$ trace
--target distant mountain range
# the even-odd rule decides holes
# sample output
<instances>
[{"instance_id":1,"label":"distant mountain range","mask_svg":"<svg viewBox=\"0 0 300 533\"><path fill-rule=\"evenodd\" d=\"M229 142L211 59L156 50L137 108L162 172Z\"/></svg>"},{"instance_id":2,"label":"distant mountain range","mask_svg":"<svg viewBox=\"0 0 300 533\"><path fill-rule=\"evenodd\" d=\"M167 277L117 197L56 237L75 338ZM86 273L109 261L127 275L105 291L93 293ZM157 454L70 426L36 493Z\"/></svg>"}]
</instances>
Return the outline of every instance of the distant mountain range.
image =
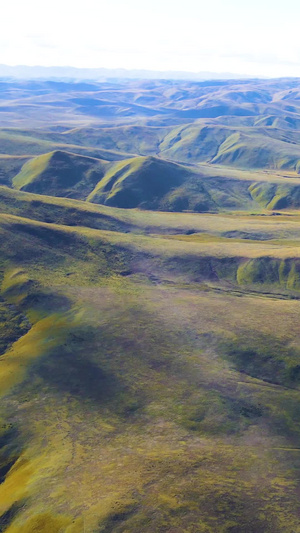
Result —
<instances>
[{"instance_id":1,"label":"distant mountain range","mask_svg":"<svg viewBox=\"0 0 300 533\"><path fill-rule=\"evenodd\" d=\"M206 72L206 71L194 73L195 72L169 71L136 70L129 70L121 68L116 69L98 68L79 68L68 66L55 66L51 67L39 66L28 66L22 65L12 66L0 64L0 77L5 78L30 79L36 79L45 78L50 79L54 78L67 79L79 79L104 81L110 79L164 79L187 80L191 80L195 81L217 79L247 79L251 78L250 76L231 73L228 72L224 73Z\"/></svg>"}]
</instances>

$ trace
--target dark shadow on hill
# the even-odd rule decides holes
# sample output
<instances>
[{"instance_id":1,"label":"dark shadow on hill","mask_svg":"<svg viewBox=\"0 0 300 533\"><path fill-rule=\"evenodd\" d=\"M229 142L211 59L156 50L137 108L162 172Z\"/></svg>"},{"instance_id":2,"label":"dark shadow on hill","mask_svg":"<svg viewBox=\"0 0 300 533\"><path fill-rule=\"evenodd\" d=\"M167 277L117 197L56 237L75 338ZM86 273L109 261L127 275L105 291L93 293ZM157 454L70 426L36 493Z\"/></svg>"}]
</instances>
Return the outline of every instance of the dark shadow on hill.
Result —
<instances>
[{"instance_id":1,"label":"dark shadow on hill","mask_svg":"<svg viewBox=\"0 0 300 533\"><path fill-rule=\"evenodd\" d=\"M6 237L3 238L3 250L7 258L9 258L20 264L24 264L28 261L35 259L36 262L41 263L45 262L57 265L66 260L69 255L79 258L85 259L88 245L87 239L83 236L49 226L47 227L29 223L20 223L18 222L5 227L9 232L9 236L15 245L9 245Z\"/></svg>"},{"instance_id":2,"label":"dark shadow on hill","mask_svg":"<svg viewBox=\"0 0 300 533\"><path fill-rule=\"evenodd\" d=\"M78 328L69 335L68 342L33 364L30 371L25 387L30 387L35 377L42 378L46 387L53 389L64 397L70 396L80 401L83 405L87 403L92 406L104 407L115 412L121 416L129 416L142 406L142 399L132 394L120 377L108 367L104 369L100 358L97 362L97 346L94 338L95 334L92 328Z\"/></svg>"},{"instance_id":3,"label":"dark shadow on hill","mask_svg":"<svg viewBox=\"0 0 300 533\"><path fill-rule=\"evenodd\" d=\"M15 342L21 337L31 328L26 319L22 314L18 312L16 308L6 302L0 297L0 356Z\"/></svg>"},{"instance_id":4,"label":"dark shadow on hill","mask_svg":"<svg viewBox=\"0 0 300 533\"><path fill-rule=\"evenodd\" d=\"M70 307L70 301L67 297L60 294L56 294L51 292L46 292L41 290L37 290L29 295L23 299L22 304L22 308L33 308L36 310L44 311L43 310L47 311L47 314L52 313L59 313L66 312Z\"/></svg>"},{"instance_id":5,"label":"dark shadow on hill","mask_svg":"<svg viewBox=\"0 0 300 533\"><path fill-rule=\"evenodd\" d=\"M267 382L292 388L299 388L300 380L300 355L299 350L289 345L288 339L285 340L272 335L268 335L255 332L242 331L236 340L232 340L222 341L220 345L222 352L229 358L239 371L247 374L252 377L260 379Z\"/></svg>"},{"instance_id":6,"label":"dark shadow on hill","mask_svg":"<svg viewBox=\"0 0 300 533\"><path fill-rule=\"evenodd\" d=\"M176 256L165 260L164 263L170 272L175 272L181 275L186 274L190 280L198 282L203 280L212 281L227 280L233 282L236 280L236 274L239 262L239 258L235 257L228 257L220 258L205 256L198 256Z\"/></svg>"},{"instance_id":7,"label":"dark shadow on hill","mask_svg":"<svg viewBox=\"0 0 300 533\"><path fill-rule=\"evenodd\" d=\"M15 462L21 452L21 445L18 432L16 428L8 424L4 430L5 431L1 430L0 441L0 483L3 483L8 472Z\"/></svg>"},{"instance_id":8,"label":"dark shadow on hill","mask_svg":"<svg viewBox=\"0 0 300 533\"><path fill-rule=\"evenodd\" d=\"M5 512L4 512L0 518L0 533L5 532L9 526L13 521L24 506L20 503L15 503Z\"/></svg>"}]
</instances>

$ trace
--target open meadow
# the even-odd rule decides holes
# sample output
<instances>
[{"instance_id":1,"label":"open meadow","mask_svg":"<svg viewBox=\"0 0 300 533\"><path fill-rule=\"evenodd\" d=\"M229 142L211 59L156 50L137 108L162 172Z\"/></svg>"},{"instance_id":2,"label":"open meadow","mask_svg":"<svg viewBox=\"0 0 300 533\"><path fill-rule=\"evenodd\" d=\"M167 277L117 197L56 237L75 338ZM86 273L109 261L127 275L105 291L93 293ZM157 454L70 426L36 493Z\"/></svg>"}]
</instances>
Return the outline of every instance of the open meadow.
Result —
<instances>
[{"instance_id":1,"label":"open meadow","mask_svg":"<svg viewBox=\"0 0 300 533\"><path fill-rule=\"evenodd\" d=\"M300 327L300 102L299 79L200 82L126 81L99 83L3 80L1 84L0 173L0 533L300 533Z\"/></svg>"}]
</instances>

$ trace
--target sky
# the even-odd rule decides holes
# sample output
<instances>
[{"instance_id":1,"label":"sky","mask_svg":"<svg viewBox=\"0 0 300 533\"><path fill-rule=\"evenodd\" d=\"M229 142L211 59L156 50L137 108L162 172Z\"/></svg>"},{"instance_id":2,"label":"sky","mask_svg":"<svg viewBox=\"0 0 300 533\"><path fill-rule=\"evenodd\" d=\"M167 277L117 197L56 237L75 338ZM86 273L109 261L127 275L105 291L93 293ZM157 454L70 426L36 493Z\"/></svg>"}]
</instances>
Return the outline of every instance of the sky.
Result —
<instances>
[{"instance_id":1,"label":"sky","mask_svg":"<svg viewBox=\"0 0 300 533\"><path fill-rule=\"evenodd\" d=\"M79 2L68 0L53 0L46 2L39 0L11 0L2 5L0 28L0 63L10 65L27 65L93 67L199 72L204 71L269 77L300 76L300 0L147 0L86 0Z\"/></svg>"}]
</instances>

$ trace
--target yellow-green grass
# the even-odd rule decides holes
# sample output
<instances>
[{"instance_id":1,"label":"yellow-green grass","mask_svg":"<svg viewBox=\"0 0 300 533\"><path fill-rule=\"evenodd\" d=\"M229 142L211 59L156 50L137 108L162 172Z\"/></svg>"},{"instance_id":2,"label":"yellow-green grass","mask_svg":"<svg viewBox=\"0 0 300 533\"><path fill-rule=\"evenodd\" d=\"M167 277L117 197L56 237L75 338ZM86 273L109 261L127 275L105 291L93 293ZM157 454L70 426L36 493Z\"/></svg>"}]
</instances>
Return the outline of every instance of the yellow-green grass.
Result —
<instances>
[{"instance_id":1,"label":"yellow-green grass","mask_svg":"<svg viewBox=\"0 0 300 533\"><path fill-rule=\"evenodd\" d=\"M175 190L186 181L194 177L193 171L184 166L172 163L153 156L147 156L126 160L112 166L88 197L87 200L98 203L104 203L118 207L136 207L143 205L145 209L151 207L158 209L161 205L165 205L165 210L175 210L172 201L173 190ZM201 187L201 179L198 175L200 185Z\"/></svg>"},{"instance_id":2,"label":"yellow-green grass","mask_svg":"<svg viewBox=\"0 0 300 533\"><path fill-rule=\"evenodd\" d=\"M19 209L18 214L4 214L0 216L3 278L2 299L28 320L26 332L20 331L0 359L1 437L0 467L5 469L0 491L3 516L1 524L10 533L79 533L135 531L180 531L274 533L299 532L298 505L298 470L300 465L299 384L300 347L299 330L300 299L285 299L285 295L297 297L297 284L287 289L287 278L295 274L300 252L297 240L299 216L233 216L160 213L121 210L74 201L8 191L7 210ZM42 218L44 206L59 207L63 211L72 208L81 215L83 224L90 212L115 220L117 231L67 225L69 214L65 214L64 224L39 221L24 217L30 201L40 200L38 216ZM251 267L251 261L266 262L266 258L283 279L255 279L263 274ZM268 240L241 239L241 232L262 237ZM239 288L236 277L239 268L246 284ZM271 297L265 297L264 281L268 281ZM199 227L199 233L178 234ZM277 237L291 234L290 243ZM245 294L249 287L256 287L257 293ZM207 265L213 266L215 277L211 278ZM268 264L267 273L275 271Z\"/></svg>"},{"instance_id":3,"label":"yellow-green grass","mask_svg":"<svg viewBox=\"0 0 300 533\"><path fill-rule=\"evenodd\" d=\"M125 275L146 274L151 280L153 275L159 280L168 279L175 281L203 281L230 282L231 286L238 285L255 285L265 291L267 286L285 290L298 291L300 287L298 274L300 253L299 240L287 242L281 240L264 242L245 239L223 238L208 235L204 237L193 235L178 238L174 236L144 235L103 230L96 230L91 228L56 225L34 221L12 215L1 215L2 241L10 260L20 264L25 261L32 273L40 269L43 276L43 282L47 283L47 271L52 269L54 264L57 271L61 271L60 283L68 283L68 276L80 280L82 267L86 270L85 283L101 283L102 277L114 274ZM34 264L29 259L36 249L40 251ZM8 240L14 243L13 247L7 245ZM55 243L55 251L50 249Z\"/></svg>"},{"instance_id":4,"label":"yellow-green grass","mask_svg":"<svg viewBox=\"0 0 300 533\"><path fill-rule=\"evenodd\" d=\"M186 166L151 156L127 159L111 164L105 161L68 152L54 151L27 161L12 181L13 187L37 193L78 198L92 202L127 208L139 207L169 211L177 211L213 212L240 209L248 210L298 208L300 203L299 180L296 173L271 172L240 171L219 167L215 169L213 165L196 165Z\"/></svg>"},{"instance_id":5,"label":"yellow-green grass","mask_svg":"<svg viewBox=\"0 0 300 533\"><path fill-rule=\"evenodd\" d=\"M37 131L0 131L3 151L34 155L59 148L96 157L106 153L109 160L128 159L129 155L106 151L108 147L170 157L191 162L220 160L249 170L204 164L188 167L209 189L212 203L225 207L228 184L240 212L221 214L170 213L120 209L0 188L0 275L1 279L0 328L4 334L0 359L0 529L8 533L180 533L299 533L300 401L299 270L300 217L292 201L280 216L275 212L299 185L297 95L293 80L255 82L169 83L155 81L95 86L96 95L77 85L64 94L39 81L46 93L29 97L29 106L11 102L10 115L22 115L44 127ZM164 106L164 114L157 116L130 125L103 128L103 117L92 116L93 102L109 96L121 114L127 108L136 113ZM68 125L97 124L102 128L48 131L59 115ZM194 181L189 187L170 192L172 202L185 193L195 197ZM182 120L192 121L203 112L224 116L183 125ZM253 171L253 166L274 166L276 170ZM20 82L20 98L30 90ZM225 116L244 111L250 116ZM134 166L140 160L132 158L128 163ZM260 105L260 117L252 116ZM151 121L160 127L150 130Z\"/></svg>"},{"instance_id":6,"label":"yellow-green grass","mask_svg":"<svg viewBox=\"0 0 300 533\"><path fill-rule=\"evenodd\" d=\"M13 156L0 154L0 183L3 185L11 186L12 180L14 176L18 173L20 169L29 158L28 156Z\"/></svg>"},{"instance_id":7,"label":"yellow-green grass","mask_svg":"<svg viewBox=\"0 0 300 533\"><path fill-rule=\"evenodd\" d=\"M84 155L92 157L97 157L111 161L116 161L127 158L131 155L133 156L136 154L124 153L120 151L107 150L88 145L86 146L77 145L72 143L58 142L45 140L39 137L38 132L35 136L35 132L25 132L25 134L15 133L13 129L10 131L0 131L1 149L1 153L4 155L25 156L37 156L56 150L64 150L81 155Z\"/></svg>"},{"instance_id":8,"label":"yellow-green grass","mask_svg":"<svg viewBox=\"0 0 300 533\"><path fill-rule=\"evenodd\" d=\"M7 474L5 483L6 507L18 500L28 502L10 523L11 531L32 531L36 528L68 528L105 529L116 523L122 528L150 531L163 528L166 523L175 527L198 528L200 512L204 530L227 528L234 522L248 529L254 520L256 530L293 531L298 523L293 515L294 497L293 469L287 476L279 472L271 447L291 446L282 440L281 427L295 439L297 434L293 412L298 402L298 391L289 393L260 381L236 372L228 363L233 356L215 352L213 338L229 338L250 327L272 334L275 323L263 318L273 316L274 304L281 305L276 330L279 337L289 331L289 342L295 342L299 301L278 301L250 298L239 298L164 287L158 288L121 278L110 277L98 287L80 288L80 276L62 277L57 261L42 269L35 268L36 259L26 262L26 267L53 288L64 283L64 294L82 311L80 320L73 329L66 315L39 320L25 336L15 343L1 361L7 372L13 371L3 388L5 413L11 412L11 402L19 402L21 415L9 416L22 436L24 465L17 476L13 470ZM165 239L145 237L139 246L136 236L121 236L115 233L60 226L55 231L81 236L101 244L112 238L143 249L153 240L166 243ZM16 292L23 292L31 278L23 268L6 272L4 280L4 296L14 297ZM16 235L19 223L45 229L50 226L8 216L3 223ZM244 483L252 468L259 468L271 481L261 487L257 496L257 481ZM266 499L266 508L272 504L272 513L257 521L245 508L261 507L261 498ZM281 450L280 464L289 464L288 452ZM259 459L256 441L268 450ZM166 473L173 475L176 482L170 485L165 481ZM268 429L269 412L273 413L273 430ZM92 375L99 377L100 390L93 384ZM89 258L91 263L99 261L97 253ZM240 442L240 433L245 435L245 449ZM81 263L76 251L72 264ZM224 498L230 498L231 503L224 507ZM291 422L287 419L286 408L290 411ZM19 353L23 364L17 367ZM150 492L146 488L149 483L154 487ZM214 492L217 479L219 492ZM235 500L236 511L230 510ZM238 483L240 490L231 489ZM37 290L34 282L30 290ZM216 516L213 508L220 508ZM61 252L68 253L63 245Z\"/></svg>"},{"instance_id":9,"label":"yellow-green grass","mask_svg":"<svg viewBox=\"0 0 300 533\"><path fill-rule=\"evenodd\" d=\"M142 166L146 158L142 157L137 158L124 160L112 166L106 174L104 178L96 185L95 189L91 192L87 198L87 201L93 201L97 195L107 189L110 182L117 174L123 176L117 180L117 184L125 180L131 173L139 170ZM114 187L116 186L114 179Z\"/></svg>"},{"instance_id":10,"label":"yellow-green grass","mask_svg":"<svg viewBox=\"0 0 300 533\"><path fill-rule=\"evenodd\" d=\"M1 227L10 231L19 224L23 224L24 229L28 228L28 233L32 227L34 236L34 228L42 228L41 232L35 235L42 237L52 233L58 236L70 236L70 243L72 243L72 237L84 238L84 242L106 242L118 246L123 246L141 253L148 252L155 256L173 256L177 254L185 256L210 255L218 257L231 257L252 258L267 256L278 258L300 258L300 252L297 241L289 241L287 246L283 240L268 241L267 248L264 241L227 238L217 238L208 234L204 237L195 235L185 236L162 236L154 234L148 235L141 235L133 233L123 233L115 231L97 230L92 228L67 226L56 224L50 224L12 215L0 215Z\"/></svg>"},{"instance_id":11,"label":"yellow-green grass","mask_svg":"<svg viewBox=\"0 0 300 533\"><path fill-rule=\"evenodd\" d=\"M21 189L29 191L49 194L55 196L69 196L81 199L85 199L89 192L93 189L95 185L103 176L107 165L107 161L62 151L54 151L40 156L39 156L25 163L21 170L13 179L13 186L17 189Z\"/></svg>"},{"instance_id":12,"label":"yellow-green grass","mask_svg":"<svg viewBox=\"0 0 300 533\"><path fill-rule=\"evenodd\" d=\"M37 293L37 285L33 283L34 289L30 282L32 282L23 270L17 269L6 271L1 288L1 294L8 302L17 305L28 317L33 324L29 331L20 337L13 345L1 358L0 390L2 395L6 393L9 389L24 379L24 374L28 366L32 360L51 351L54 347L62 342L67 331L70 327L75 325L79 318L71 314L64 314L57 312L41 318L35 307L35 300L26 299L30 293ZM44 299L45 299L44 306L48 304L50 308L49 295L45 294ZM32 304L28 308L28 302Z\"/></svg>"},{"instance_id":13,"label":"yellow-green grass","mask_svg":"<svg viewBox=\"0 0 300 533\"><path fill-rule=\"evenodd\" d=\"M53 214L51 222L62 223L66 220L66 225L72 225L72 215L78 214L76 222L84 226L92 226L90 214L95 221L97 215L104 215L117 222L129 224L143 231L151 229L153 233L176 232L182 233L186 231L206 232L220 234L231 231L250 233L261 233L263 237L267 233L276 238L280 235L287 236L295 235L299 226L298 222L300 218L298 211L286 211L276 217L268 211L261 213L252 213L234 212L225 214L177 213L150 211L143 211L136 209L123 209L97 205L71 199L53 197L16 191L5 187L0 187L1 201L1 212L27 216L43 220Z\"/></svg>"},{"instance_id":14,"label":"yellow-green grass","mask_svg":"<svg viewBox=\"0 0 300 533\"><path fill-rule=\"evenodd\" d=\"M177 213L150 211L143 211L136 209L122 209L88 203L73 199L59 198L16 191L5 187L0 187L1 212L11 214L18 215L47 222L52 222L60 224L96 227L106 229L110 227L123 230L131 229L137 232L167 233L206 232L221 236L229 232L238 237L239 232L248 239L253 235L262 240L285 238L296 238L300 235L299 228L300 216L297 211L286 211L279 216L274 216L266 210L261 214L237 212L222 214L184 213Z\"/></svg>"},{"instance_id":15,"label":"yellow-green grass","mask_svg":"<svg viewBox=\"0 0 300 533\"><path fill-rule=\"evenodd\" d=\"M259 182L273 182L278 184L291 183L298 185L300 182L299 174L293 170L273 169L268 168L258 169L237 169L233 167L223 165L204 163L203 162L195 164L195 168L199 169L204 176L211 177L217 176L221 177L222 176L240 181Z\"/></svg>"},{"instance_id":16,"label":"yellow-green grass","mask_svg":"<svg viewBox=\"0 0 300 533\"><path fill-rule=\"evenodd\" d=\"M167 134L160 146L160 152L163 156L177 161L200 162L209 162L215 164L236 167L243 169L254 169L259 168L281 169L298 173L299 169L299 153L297 149L299 141L297 136L290 132L288 143L283 130L272 130L265 128L246 127L209 123L199 121L201 123L184 125L176 128ZM294 138L294 143L289 142Z\"/></svg>"},{"instance_id":17,"label":"yellow-green grass","mask_svg":"<svg viewBox=\"0 0 300 533\"><path fill-rule=\"evenodd\" d=\"M70 129L59 135L56 134L55 138L56 140L64 138L66 142L99 146L106 149L122 151L124 153L129 152L139 154L153 153L153 151L157 145L164 137L169 130L172 129L172 126L160 127L151 126L144 123L140 125L116 125L109 127L96 128L90 127L82 127Z\"/></svg>"},{"instance_id":18,"label":"yellow-green grass","mask_svg":"<svg viewBox=\"0 0 300 533\"><path fill-rule=\"evenodd\" d=\"M20 189L27 185L33 181L46 169L53 154L52 152L45 154L29 161L24 165L20 173L15 176L13 180L13 185L18 189Z\"/></svg>"},{"instance_id":19,"label":"yellow-green grass","mask_svg":"<svg viewBox=\"0 0 300 533\"><path fill-rule=\"evenodd\" d=\"M299 203L299 187L300 181L296 173L287 174L262 171L258 172L237 170L209 165L185 166L151 157L140 157L120 162L111 167L87 198L88 201L123 207L134 207L143 206L143 208L176 211L188 210L201 212L234 209L259 209L259 207L271 209L279 209L297 207ZM262 194L256 190L267 191L268 202L264 199Z\"/></svg>"},{"instance_id":20,"label":"yellow-green grass","mask_svg":"<svg viewBox=\"0 0 300 533\"><path fill-rule=\"evenodd\" d=\"M39 355L34 366L28 366L28 378L4 400L6 409L16 401L20 411L11 418L23 437L23 455L8 474L3 486L6 507L20 499L21 506L7 531L15 532L39 530L44 532L105 530L113 526L120 529L153 531L168 527L199 530L199 522L203 531L226 530L234 525L253 531L297 531L295 479L296 458L290 459L290 443L284 421L294 417L291 407L296 410L299 393L249 377L236 371L216 349L211 334L227 337L251 327L251 331L259 329L265 334L273 334L275 325L278 337L289 331L288 340L296 342L299 301L275 301L259 298L224 296L170 288L142 286L125 279L118 284L113 281L100 289L79 289L76 283L66 290L66 295L77 299L83 312L74 332L78 339L68 336L67 351L58 335L61 354ZM92 360L96 367L120 380L116 389L105 389L110 398L83 394L72 368L80 356L87 366ZM298 434L295 418L288 431ZM81 367L81 388L87 377ZM276 323L267 319L274 313L277 308Z\"/></svg>"}]
</instances>

